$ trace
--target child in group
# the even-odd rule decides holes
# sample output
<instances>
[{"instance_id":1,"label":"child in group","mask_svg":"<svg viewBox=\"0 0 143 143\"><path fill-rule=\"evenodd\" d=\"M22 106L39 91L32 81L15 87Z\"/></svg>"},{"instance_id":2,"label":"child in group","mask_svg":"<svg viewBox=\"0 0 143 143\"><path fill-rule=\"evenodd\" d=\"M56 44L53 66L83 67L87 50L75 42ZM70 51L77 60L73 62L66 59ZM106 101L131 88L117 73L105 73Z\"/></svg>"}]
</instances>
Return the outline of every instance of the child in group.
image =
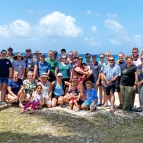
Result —
<instances>
[{"instance_id":1,"label":"child in group","mask_svg":"<svg viewBox=\"0 0 143 143\"><path fill-rule=\"evenodd\" d=\"M91 112L95 110L97 106L98 100L98 98L96 90L93 88L92 87L92 83L89 81L88 81L85 83L86 87L85 93L86 95L86 99L82 105L81 104L81 109L90 109Z\"/></svg>"},{"instance_id":2,"label":"child in group","mask_svg":"<svg viewBox=\"0 0 143 143\"><path fill-rule=\"evenodd\" d=\"M89 67L86 63L82 63L82 65L84 69L85 72L89 72L88 76L86 76L87 80L92 74L92 71L90 67L90 65ZM84 76L83 79L85 76L84 74Z\"/></svg>"},{"instance_id":3,"label":"child in group","mask_svg":"<svg viewBox=\"0 0 143 143\"><path fill-rule=\"evenodd\" d=\"M80 109L79 110L79 106L77 102L78 100L79 102L80 95L79 91L77 89L77 83L76 82L72 82L71 84L71 88L68 93L67 93L70 99L69 104L69 109L71 110L75 104L76 108L75 112L76 111L79 111Z\"/></svg>"},{"instance_id":4,"label":"child in group","mask_svg":"<svg viewBox=\"0 0 143 143\"><path fill-rule=\"evenodd\" d=\"M42 101L42 97L43 97L41 90L42 92L42 86L41 85L37 85L35 91L33 92L31 100L27 103L21 111L21 114L24 113L27 108L31 106L32 103L32 107L30 108L32 108L28 113L32 114L32 112L33 114L37 106L38 105L40 104L41 106L44 101Z\"/></svg>"}]
</instances>

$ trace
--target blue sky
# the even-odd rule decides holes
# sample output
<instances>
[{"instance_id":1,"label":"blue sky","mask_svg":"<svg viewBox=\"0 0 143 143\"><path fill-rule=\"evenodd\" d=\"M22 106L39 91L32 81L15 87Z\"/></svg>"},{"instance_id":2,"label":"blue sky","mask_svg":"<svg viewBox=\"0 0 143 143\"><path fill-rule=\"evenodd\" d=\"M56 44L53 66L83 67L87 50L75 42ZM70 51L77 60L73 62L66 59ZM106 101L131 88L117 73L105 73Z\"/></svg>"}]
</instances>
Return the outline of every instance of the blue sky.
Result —
<instances>
[{"instance_id":1,"label":"blue sky","mask_svg":"<svg viewBox=\"0 0 143 143\"><path fill-rule=\"evenodd\" d=\"M133 47L137 47L141 50L143 47L143 0L131 0L133 1L125 0L70 0L0 0L0 49L6 49L9 45L13 47L15 52L24 52L26 47L32 48L32 51L40 50L42 52L46 53L50 50L57 50L59 53L61 48L66 48L67 52L72 50L76 50L80 53L84 53L88 52L92 54L97 54L104 53L107 51L111 51L112 54L117 54L122 51L126 54L131 54L131 50Z\"/></svg>"}]
</instances>

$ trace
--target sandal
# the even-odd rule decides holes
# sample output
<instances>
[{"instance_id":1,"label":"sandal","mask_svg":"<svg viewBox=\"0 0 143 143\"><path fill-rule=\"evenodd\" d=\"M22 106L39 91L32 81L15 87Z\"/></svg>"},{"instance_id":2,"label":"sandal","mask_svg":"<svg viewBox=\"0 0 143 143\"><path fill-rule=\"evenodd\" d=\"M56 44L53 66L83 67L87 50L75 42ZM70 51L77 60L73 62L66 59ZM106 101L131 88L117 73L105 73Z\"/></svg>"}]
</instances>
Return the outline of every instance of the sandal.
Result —
<instances>
[{"instance_id":1,"label":"sandal","mask_svg":"<svg viewBox=\"0 0 143 143\"><path fill-rule=\"evenodd\" d=\"M119 109L123 109L123 105L122 104L118 104L120 105L116 108Z\"/></svg>"},{"instance_id":2,"label":"sandal","mask_svg":"<svg viewBox=\"0 0 143 143\"><path fill-rule=\"evenodd\" d=\"M26 111L23 109L19 112L22 114Z\"/></svg>"},{"instance_id":3,"label":"sandal","mask_svg":"<svg viewBox=\"0 0 143 143\"><path fill-rule=\"evenodd\" d=\"M114 113L115 112L114 108L113 110L110 110L110 113Z\"/></svg>"},{"instance_id":4,"label":"sandal","mask_svg":"<svg viewBox=\"0 0 143 143\"><path fill-rule=\"evenodd\" d=\"M33 108L32 110L31 110L27 113L32 114L34 113L34 112Z\"/></svg>"}]
</instances>

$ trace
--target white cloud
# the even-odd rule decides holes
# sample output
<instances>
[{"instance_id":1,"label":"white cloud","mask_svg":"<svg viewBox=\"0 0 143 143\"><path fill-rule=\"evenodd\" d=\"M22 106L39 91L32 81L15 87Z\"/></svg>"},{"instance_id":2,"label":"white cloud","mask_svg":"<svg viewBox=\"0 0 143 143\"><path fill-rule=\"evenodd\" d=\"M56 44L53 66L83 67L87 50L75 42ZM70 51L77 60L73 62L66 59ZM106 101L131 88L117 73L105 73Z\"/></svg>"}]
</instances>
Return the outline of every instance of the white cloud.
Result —
<instances>
[{"instance_id":1,"label":"white cloud","mask_svg":"<svg viewBox=\"0 0 143 143\"><path fill-rule=\"evenodd\" d=\"M16 35L24 36L28 35L29 32L31 28L29 23L25 21L21 20L18 20L14 21L14 22L10 24L10 30Z\"/></svg>"},{"instance_id":2,"label":"white cloud","mask_svg":"<svg viewBox=\"0 0 143 143\"><path fill-rule=\"evenodd\" d=\"M31 10L26 11L30 14L34 14L35 13Z\"/></svg>"},{"instance_id":3,"label":"white cloud","mask_svg":"<svg viewBox=\"0 0 143 143\"><path fill-rule=\"evenodd\" d=\"M108 19L109 20L105 20L104 24L106 25L104 26L115 31L116 32L123 32L124 30L123 26L119 23L114 20Z\"/></svg>"},{"instance_id":4,"label":"white cloud","mask_svg":"<svg viewBox=\"0 0 143 143\"><path fill-rule=\"evenodd\" d=\"M122 45L120 44L122 43L114 39L109 39L109 42L113 45L118 46Z\"/></svg>"},{"instance_id":5,"label":"white cloud","mask_svg":"<svg viewBox=\"0 0 143 143\"><path fill-rule=\"evenodd\" d=\"M107 20L104 22L105 26L106 27L114 31L115 32L114 37L117 37L115 38L119 40L112 39L108 39L110 40L108 41L114 45L118 45L118 46L120 45L122 41L127 42L128 42L132 45L137 46L142 46L143 44L143 39L141 35L139 34L129 35L125 30L123 26L119 23L117 21L108 19L109 20Z\"/></svg>"},{"instance_id":6,"label":"white cloud","mask_svg":"<svg viewBox=\"0 0 143 143\"><path fill-rule=\"evenodd\" d=\"M92 10L87 10L87 12L85 12L89 15L97 16L101 16L101 14L97 12L93 12Z\"/></svg>"},{"instance_id":7,"label":"white cloud","mask_svg":"<svg viewBox=\"0 0 143 143\"><path fill-rule=\"evenodd\" d=\"M8 26L6 25L2 26L0 26L0 36L3 37L8 37L9 35Z\"/></svg>"},{"instance_id":8,"label":"white cloud","mask_svg":"<svg viewBox=\"0 0 143 143\"><path fill-rule=\"evenodd\" d=\"M113 13L114 14L108 13L106 13L106 16L110 18L114 18L112 19L118 18L118 15Z\"/></svg>"},{"instance_id":9,"label":"white cloud","mask_svg":"<svg viewBox=\"0 0 143 143\"><path fill-rule=\"evenodd\" d=\"M88 45L93 46L101 46L102 45L101 41L96 38L97 37L91 37L93 38L88 39L90 38L84 38L84 40Z\"/></svg>"},{"instance_id":10,"label":"white cloud","mask_svg":"<svg viewBox=\"0 0 143 143\"><path fill-rule=\"evenodd\" d=\"M96 26L92 26L91 28L91 32L92 31L96 32L97 31L97 27Z\"/></svg>"},{"instance_id":11,"label":"white cloud","mask_svg":"<svg viewBox=\"0 0 143 143\"><path fill-rule=\"evenodd\" d=\"M81 28L76 26L74 22L75 22L75 18L74 18L70 16L66 16L65 14L55 11L57 12L53 12L53 13L46 16L42 18L41 19L39 23L41 32L47 34L49 36L56 36L63 37L61 36L68 37L76 37L80 34L82 33L82 29Z\"/></svg>"}]
</instances>

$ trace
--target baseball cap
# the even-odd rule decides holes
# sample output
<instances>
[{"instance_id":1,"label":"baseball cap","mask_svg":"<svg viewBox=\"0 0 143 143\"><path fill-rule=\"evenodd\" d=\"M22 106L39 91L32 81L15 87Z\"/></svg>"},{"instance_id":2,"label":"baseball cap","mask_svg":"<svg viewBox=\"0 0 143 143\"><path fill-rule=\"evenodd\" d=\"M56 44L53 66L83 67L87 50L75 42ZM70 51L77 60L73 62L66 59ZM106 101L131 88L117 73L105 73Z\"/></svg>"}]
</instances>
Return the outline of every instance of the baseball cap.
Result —
<instances>
[{"instance_id":1,"label":"baseball cap","mask_svg":"<svg viewBox=\"0 0 143 143\"><path fill-rule=\"evenodd\" d=\"M13 52L13 49L10 45L10 48L9 46L7 50L11 49Z\"/></svg>"},{"instance_id":2,"label":"baseball cap","mask_svg":"<svg viewBox=\"0 0 143 143\"><path fill-rule=\"evenodd\" d=\"M42 56L46 57L45 54L41 54L40 56L42 57Z\"/></svg>"},{"instance_id":3,"label":"baseball cap","mask_svg":"<svg viewBox=\"0 0 143 143\"><path fill-rule=\"evenodd\" d=\"M26 48L25 52L27 50L31 50L32 52L31 48Z\"/></svg>"},{"instance_id":4,"label":"baseball cap","mask_svg":"<svg viewBox=\"0 0 143 143\"><path fill-rule=\"evenodd\" d=\"M58 73L57 76L62 76L62 73Z\"/></svg>"}]
</instances>

